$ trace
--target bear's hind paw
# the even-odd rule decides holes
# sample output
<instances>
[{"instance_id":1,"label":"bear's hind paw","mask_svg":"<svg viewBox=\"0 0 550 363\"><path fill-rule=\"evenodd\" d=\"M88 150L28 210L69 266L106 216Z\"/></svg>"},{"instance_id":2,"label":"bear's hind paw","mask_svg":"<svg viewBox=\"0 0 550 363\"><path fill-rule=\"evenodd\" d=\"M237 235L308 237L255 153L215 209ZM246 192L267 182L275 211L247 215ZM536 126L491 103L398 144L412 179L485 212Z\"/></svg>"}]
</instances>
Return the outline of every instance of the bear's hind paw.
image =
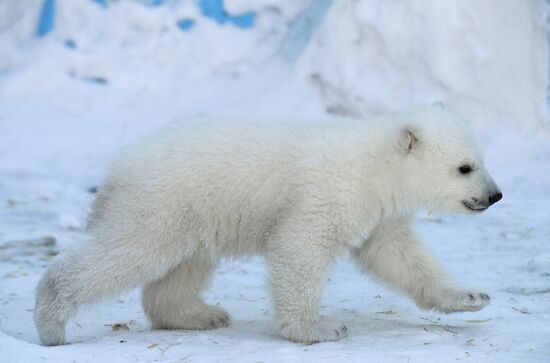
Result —
<instances>
[{"instance_id":1,"label":"bear's hind paw","mask_svg":"<svg viewBox=\"0 0 550 363\"><path fill-rule=\"evenodd\" d=\"M165 316L161 320L157 318L152 321L152 329L185 330L207 330L216 329L229 326L230 321L230 317L226 311L218 306L210 305L205 305L199 310L186 312L177 317L171 316Z\"/></svg>"},{"instance_id":2,"label":"bear's hind paw","mask_svg":"<svg viewBox=\"0 0 550 363\"><path fill-rule=\"evenodd\" d=\"M347 326L340 321L329 317L321 317L318 321L310 322L292 322L287 324L283 324L281 330L281 335L286 338L294 342L311 344L320 342L331 341L336 341L346 336L347 336Z\"/></svg>"}]
</instances>

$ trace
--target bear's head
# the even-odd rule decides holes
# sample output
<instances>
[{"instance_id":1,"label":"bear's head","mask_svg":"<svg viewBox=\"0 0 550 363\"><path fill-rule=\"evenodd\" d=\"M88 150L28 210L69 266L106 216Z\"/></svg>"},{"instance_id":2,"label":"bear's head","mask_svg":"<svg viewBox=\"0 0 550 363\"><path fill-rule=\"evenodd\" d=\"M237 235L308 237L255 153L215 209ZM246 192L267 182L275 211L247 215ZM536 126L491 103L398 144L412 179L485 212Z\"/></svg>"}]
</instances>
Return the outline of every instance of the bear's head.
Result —
<instances>
[{"instance_id":1,"label":"bear's head","mask_svg":"<svg viewBox=\"0 0 550 363\"><path fill-rule=\"evenodd\" d=\"M502 194L485 167L483 157L472 135L463 122L439 104L408 114L406 121L397 127L396 145L399 155L399 188L403 190L405 199L417 206L423 207L431 211L445 212L476 213L482 212L502 198Z\"/></svg>"}]
</instances>

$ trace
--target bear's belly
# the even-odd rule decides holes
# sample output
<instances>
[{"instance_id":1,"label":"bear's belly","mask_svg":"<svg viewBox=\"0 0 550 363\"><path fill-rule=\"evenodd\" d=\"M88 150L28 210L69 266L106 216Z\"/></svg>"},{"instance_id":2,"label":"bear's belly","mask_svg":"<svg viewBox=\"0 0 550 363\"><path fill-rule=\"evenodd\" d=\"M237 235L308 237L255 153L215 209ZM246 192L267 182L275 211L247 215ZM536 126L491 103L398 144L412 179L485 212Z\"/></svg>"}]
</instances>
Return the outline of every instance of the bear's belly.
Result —
<instances>
[{"instance_id":1,"label":"bear's belly","mask_svg":"<svg viewBox=\"0 0 550 363\"><path fill-rule=\"evenodd\" d=\"M220 254L225 257L240 257L244 255L256 255L263 254L267 244L277 230L277 226L282 217L279 211L266 209L249 209L237 211L214 217L208 232L208 236L204 236L216 245Z\"/></svg>"}]
</instances>

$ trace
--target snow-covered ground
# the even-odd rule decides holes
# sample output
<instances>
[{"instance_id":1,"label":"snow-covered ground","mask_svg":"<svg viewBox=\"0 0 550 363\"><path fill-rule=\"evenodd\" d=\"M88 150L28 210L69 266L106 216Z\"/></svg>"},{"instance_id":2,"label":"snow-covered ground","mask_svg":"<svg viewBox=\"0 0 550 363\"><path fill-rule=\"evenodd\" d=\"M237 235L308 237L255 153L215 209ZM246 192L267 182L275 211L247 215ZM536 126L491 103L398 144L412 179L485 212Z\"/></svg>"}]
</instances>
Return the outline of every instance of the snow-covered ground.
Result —
<instances>
[{"instance_id":1,"label":"snow-covered ground","mask_svg":"<svg viewBox=\"0 0 550 363\"><path fill-rule=\"evenodd\" d=\"M405 1L328 2L328 10L310 8L310 1L293 1L282 7L277 1L226 1L228 14L256 14L252 28L242 28L230 22L222 24L202 14L198 1L169 1L158 6L145 6L134 1L111 2L104 9L99 1L58 1L55 28L46 37L36 38L35 29L41 1L0 2L0 362L178 362L305 362L367 361L372 362L550 362L550 131L546 96L548 53L544 1L464 1L441 4L441 0ZM503 200L480 216L420 216L417 226L421 237L460 282L485 290L492 296L492 304L480 312L445 315L419 310L411 301L360 274L345 258L334 267L323 303L322 312L347 322L349 337L338 342L302 346L281 339L272 324L265 265L260 258L224 262L219 266L206 300L222 305L233 315L230 327L213 331L151 331L142 311L138 291L81 310L68 325L69 346L40 347L32 320L35 285L52 257L75 243L85 243L88 237L83 229L89 205L114 153L124 145L168 123L201 114L320 117L328 113L370 115L444 98L453 110L469 118L486 151L487 165L505 195ZM317 29L301 29L300 16L308 11L319 20ZM176 25L181 20L192 20L191 29L183 30Z\"/></svg>"}]
</instances>

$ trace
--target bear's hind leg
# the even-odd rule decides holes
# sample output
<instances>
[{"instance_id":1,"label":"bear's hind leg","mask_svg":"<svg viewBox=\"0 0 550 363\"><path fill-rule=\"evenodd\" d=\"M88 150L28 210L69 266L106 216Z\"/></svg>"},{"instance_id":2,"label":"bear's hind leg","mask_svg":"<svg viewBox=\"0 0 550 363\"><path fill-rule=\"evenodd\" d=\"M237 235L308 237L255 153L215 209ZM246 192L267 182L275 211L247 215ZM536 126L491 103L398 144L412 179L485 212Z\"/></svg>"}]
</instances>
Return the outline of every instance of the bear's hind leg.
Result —
<instances>
[{"instance_id":1,"label":"bear's hind leg","mask_svg":"<svg viewBox=\"0 0 550 363\"><path fill-rule=\"evenodd\" d=\"M65 343L65 325L68 319L75 315L80 305L96 301L103 297L114 296L132 289L143 283L159 278L169 270L180 263L184 256L178 254L168 248L156 247L152 244L136 244L132 241L128 243L120 240L107 243L94 243L68 251L54 260L40 281L37 288L34 318L41 342L45 345L57 345Z\"/></svg>"},{"instance_id":2,"label":"bear's hind leg","mask_svg":"<svg viewBox=\"0 0 550 363\"><path fill-rule=\"evenodd\" d=\"M218 306L205 304L200 295L210 278L213 266L209 259L196 255L183 262L160 279L145 286L142 293L142 302L144 310L152 324L152 329L178 329L201 330L213 329L228 326L230 318L226 311Z\"/></svg>"}]
</instances>

